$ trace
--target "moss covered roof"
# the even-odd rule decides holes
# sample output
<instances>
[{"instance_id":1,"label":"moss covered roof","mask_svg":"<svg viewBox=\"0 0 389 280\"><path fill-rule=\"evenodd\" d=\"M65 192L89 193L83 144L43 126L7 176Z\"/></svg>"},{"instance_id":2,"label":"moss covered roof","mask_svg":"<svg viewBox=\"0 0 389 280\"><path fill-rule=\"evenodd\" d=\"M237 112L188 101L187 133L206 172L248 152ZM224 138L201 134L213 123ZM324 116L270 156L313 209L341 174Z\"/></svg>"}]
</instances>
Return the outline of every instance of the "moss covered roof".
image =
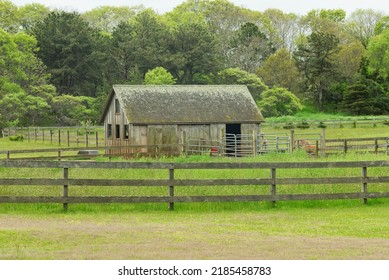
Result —
<instances>
[{"instance_id":1,"label":"moss covered roof","mask_svg":"<svg viewBox=\"0 0 389 280\"><path fill-rule=\"evenodd\" d=\"M114 85L110 100L115 93L129 122L135 124L160 124L225 123L259 123L265 121L249 91L246 86L238 85L219 85L215 86L193 85L157 86L146 86Z\"/></svg>"}]
</instances>

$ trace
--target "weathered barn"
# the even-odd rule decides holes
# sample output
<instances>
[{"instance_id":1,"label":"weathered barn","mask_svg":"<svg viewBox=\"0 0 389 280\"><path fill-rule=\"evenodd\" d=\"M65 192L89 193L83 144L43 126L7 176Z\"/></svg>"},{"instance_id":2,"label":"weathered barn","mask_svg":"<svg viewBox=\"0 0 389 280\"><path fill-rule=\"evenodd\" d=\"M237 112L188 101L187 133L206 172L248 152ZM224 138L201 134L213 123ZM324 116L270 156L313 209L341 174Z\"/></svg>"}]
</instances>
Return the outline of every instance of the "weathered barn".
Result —
<instances>
[{"instance_id":1,"label":"weathered barn","mask_svg":"<svg viewBox=\"0 0 389 280\"><path fill-rule=\"evenodd\" d=\"M251 95L246 86L236 85L225 85L205 86L201 85L149 86L114 85L100 121L104 122L105 134L105 146L145 145L140 151L145 153L154 151L154 145L160 145L160 149L172 152L182 152L187 142L191 139L198 139L204 141L220 141L227 135L239 135L243 134L256 135L260 132L260 125L264 120Z\"/></svg>"}]
</instances>

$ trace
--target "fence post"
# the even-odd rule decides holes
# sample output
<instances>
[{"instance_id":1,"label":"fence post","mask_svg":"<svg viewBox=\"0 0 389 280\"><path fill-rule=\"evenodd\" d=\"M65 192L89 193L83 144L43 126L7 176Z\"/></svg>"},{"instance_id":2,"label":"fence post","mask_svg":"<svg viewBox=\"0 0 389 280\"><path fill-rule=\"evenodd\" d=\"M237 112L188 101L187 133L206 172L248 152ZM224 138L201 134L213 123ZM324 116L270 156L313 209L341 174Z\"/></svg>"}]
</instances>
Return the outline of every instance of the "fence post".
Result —
<instances>
[{"instance_id":1,"label":"fence post","mask_svg":"<svg viewBox=\"0 0 389 280\"><path fill-rule=\"evenodd\" d=\"M7 160L10 160L10 151L7 151Z\"/></svg>"},{"instance_id":2,"label":"fence post","mask_svg":"<svg viewBox=\"0 0 389 280\"><path fill-rule=\"evenodd\" d=\"M326 138L326 128L322 128L321 143L321 154L324 155L325 155Z\"/></svg>"},{"instance_id":3,"label":"fence post","mask_svg":"<svg viewBox=\"0 0 389 280\"><path fill-rule=\"evenodd\" d=\"M378 147L379 149L378 143L378 139L376 139L374 140L375 150L375 154L379 153L378 152Z\"/></svg>"},{"instance_id":4,"label":"fence post","mask_svg":"<svg viewBox=\"0 0 389 280\"><path fill-rule=\"evenodd\" d=\"M291 144L290 142L291 152L292 152L294 151L296 147L295 148L294 140L295 138L294 131L293 128L290 132L290 140Z\"/></svg>"},{"instance_id":5,"label":"fence post","mask_svg":"<svg viewBox=\"0 0 389 280\"><path fill-rule=\"evenodd\" d=\"M271 168L270 172L271 180L270 194L271 196L275 196L276 194L276 170L275 168ZM274 207L275 207L276 203L276 201L274 200L271 201L271 206Z\"/></svg>"},{"instance_id":6,"label":"fence post","mask_svg":"<svg viewBox=\"0 0 389 280\"><path fill-rule=\"evenodd\" d=\"M362 202L363 204L367 204L367 167L362 167L362 177L363 181L362 186L362 193L364 193L365 194L363 198L362 197Z\"/></svg>"},{"instance_id":7,"label":"fence post","mask_svg":"<svg viewBox=\"0 0 389 280\"><path fill-rule=\"evenodd\" d=\"M86 147L88 147L88 141L89 143L88 139L89 141L88 136L89 132L90 131L86 130L86 140L85 138L86 143Z\"/></svg>"},{"instance_id":8,"label":"fence post","mask_svg":"<svg viewBox=\"0 0 389 280\"><path fill-rule=\"evenodd\" d=\"M45 140L45 136L44 129L42 129L42 141L44 144Z\"/></svg>"},{"instance_id":9,"label":"fence post","mask_svg":"<svg viewBox=\"0 0 389 280\"><path fill-rule=\"evenodd\" d=\"M348 149L347 144L347 140L344 140L344 149L343 150L344 154L346 154Z\"/></svg>"},{"instance_id":10,"label":"fence post","mask_svg":"<svg viewBox=\"0 0 389 280\"><path fill-rule=\"evenodd\" d=\"M385 140L386 142L385 141L386 145L386 155L388 155L389 149L389 139L387 136Z\"/></svg>"},{"instance_id":11,"label":"fence post","mask_svg":"<svg viewBox=\"0 0 389 280\"><path fill-rule=\"evenodd\" d=\"M64 168L63 176L64 180L63 191L63 195L64 201L68 196L68 179L69 177L68 168ZM68 203L64 202L63 204L63 208L65 212L68 210Z\"/></svg>"},{"instance_id":12,"label":"fence post","mask_svg":"<svg viewBox=\"0 0 389 280\"><path fill-rule=\"evenodd\" d=\"M61 161L61 150L58 150L58 161Z\"/></svg>"},{"instance_id":13,"label":"fence post","mask_svg":"<svg viewBox=\"0 0 389 280\"><path fill-rule=\"evenodd\" d=\"M61 146L61 131L59 128L58 133L58 145Z\"/></svg>"},{"instance_id":14,"label":"fence post","mask_svg":"<svg viewBox=\"0 0 389 280\"><path fill-rule=\"evenodd\" d=\"M315 151L315 158L318 158L319 154L319 142L320 141L316 140Z\"/></svg>"},{"instance_id":15,"label":"fence post","mask_svg":"<svg viewBox=\"0 0 389 280\"><path fill-rule=\"evenodd\" d=\"M96 147L98 147L98 131L96 131Z\"/></svg>"},{"instance_id":16,"label":"fence post","mask_svg":"<svg viewBox=\"0 0 389 280\"><path fill-rule=\"evenodd\" d=\"M174 167L170 167L172 168L169 168L169 179L171 182L170 186L169 187L169 195L171 199L169 205L169 210L173 211L174 209L174 187L172 182L174 179Z\"/></svg>"},{"instance_id":17,"label":"fence post","mask_svg":"<svg viewBox=\"0 0 389 280\"><path fill-rule=\"evenodd\" d=\"M70 132L71 131L67 130L67 145L69 148L70 144Z\"/></svg>"},{"instance_id":18,"label":"fence post","mask_svg":"<svg viewBox=\"0 0 389 280\"><path fill-rule=\"evenodd\" d=\"M52 144L53 138L53 132L51 127L50 129L50 144Z\"/></svg>"}]
</instances>

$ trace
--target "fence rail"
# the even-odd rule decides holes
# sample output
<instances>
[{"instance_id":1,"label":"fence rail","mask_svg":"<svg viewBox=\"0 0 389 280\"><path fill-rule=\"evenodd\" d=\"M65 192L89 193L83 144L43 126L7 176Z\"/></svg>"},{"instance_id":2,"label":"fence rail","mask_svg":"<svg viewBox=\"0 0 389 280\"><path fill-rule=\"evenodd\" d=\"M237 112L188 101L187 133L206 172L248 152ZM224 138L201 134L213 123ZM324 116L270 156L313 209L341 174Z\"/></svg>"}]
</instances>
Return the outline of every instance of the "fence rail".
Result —
<instances>
[{"instance_id":1,"label":"fence rail","mask_svg":"<svg viewBox=\"0 0 389 280\"><path fill-rule=\"evenodd\" d=\"M0 161L0 168L63 168L63 177L55 179L43 178L0 178L0 188L4 186L63 186L63 196L0 196L0 203L58 203L63 204L64 210L68 210L68 205L74 203L169 203L169 209L174 210L174 203L181 202L222 202L245 201L268 201L274 204L278 201L344 199L361 199L364 204L371 198L389 198L389 187L384 187L382 192L368 192L368 184L389 183L389 176L375 176L369 177L367 172L368 168L380 167L389 169L389 161L328 162L282 162L274 163L270 162L250 163L241 162L191 163L138 162L88 162L66 161ZM127 169L160 169L168 171L166 178L158 179L98 179L70 178L69 173L72 168ZM69 196L69 188L75 186L100 186L111 187L116 186L139 187L166 186L166 195L158 196L147 195L143 196ZM269 178L225 178L221 179L213 178L179 179L175 178L175 172L182 169L196 170L201 169L267 169L271 172ZM179 187L216 186L248 186L246 185L261 186L270 186L269 194L206 195L179 195L175 195L175 188ZM361 176L341 177L330 177L286 178L277 176L278 171L284 169L301 169L304 168L319 169L328 168L356 168L361 170ZM277 192L277 186L282 185L316 185L319 184L355 184L361 187L359 192L333 193L294 193L286 194Z\"/></svg>"}]
</instances>

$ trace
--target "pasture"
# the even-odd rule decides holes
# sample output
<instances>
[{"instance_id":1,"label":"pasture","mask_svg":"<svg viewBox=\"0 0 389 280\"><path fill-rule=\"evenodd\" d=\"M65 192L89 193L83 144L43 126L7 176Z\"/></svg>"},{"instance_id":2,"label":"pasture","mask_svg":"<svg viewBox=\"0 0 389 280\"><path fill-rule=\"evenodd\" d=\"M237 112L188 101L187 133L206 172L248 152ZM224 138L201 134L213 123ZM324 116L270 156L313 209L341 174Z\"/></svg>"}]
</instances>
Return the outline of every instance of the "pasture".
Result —
<instances>
[{"instance_id":1,"label":"pasture","mask_svg":"<svg viewBox=\"0 0 389 280\"><path fill-rule=\"evenodd\" d=\"M60 204L0 204L0 259L389 259L389 199L369 199L368 204L362 204L360 199L347 200L311 201L281 201L273 208L269 202L237 202L181 203L175 205L175 211L168 211L167 203L133 204L73 204L65 214ZM230 158L186 157L153 159L162 162L258 162L345 161L388 160L388 155L360 154L314 159L301 152L290 154L271 154L255 158ZM80 176L86 178L117 178L140 177L145 178L167 176L166 171L130 170L119 170L115 171L86 169L72 172L70 176ZM57 178L62 177L62 169L11 169L0 168L0 177ZM1 189L2 196L16 191L17 195L37 195L43 191L61 193L63 189L44 186L12 186ZM101 195L108 194L122 195L128 191L124 188L116 187L109 190L96 187L70 189L81 196L86 191ZM188 171L178 172L177 177L226 178L226 171L203 170L192 174ZM229 170L228 178L255 177L259 175L253 170ZM30 147L24 142L11 142L7 139L0 139L1 150L14 148L21 149ZM309 176L311 170L284 170L280 176ZM339 188L346 191L351 186L301 186L296 192L325 188ZM227 190L216 186L211 189L204 187L202 191L206 194L210 192L220 194ZM360 171L338 170L338 175L360 175ZM376 191L387 191L387 183L372 186ZM378 168L368 175L385 176L385 170ZM32 143L37 148L51 147L47 144ZM157 194L166 191L156 186L153 192ZM243 191L238 187L232 187L229 192ZM246 186L244 192L252 191L254 187ZM141 162L152 160L144 158L136 160ZM331 172L322 176L337 176ZM364 131L371 136L375 131ZM107 160L98 158L98 162Z\"/></svg>"}]
</instances>

